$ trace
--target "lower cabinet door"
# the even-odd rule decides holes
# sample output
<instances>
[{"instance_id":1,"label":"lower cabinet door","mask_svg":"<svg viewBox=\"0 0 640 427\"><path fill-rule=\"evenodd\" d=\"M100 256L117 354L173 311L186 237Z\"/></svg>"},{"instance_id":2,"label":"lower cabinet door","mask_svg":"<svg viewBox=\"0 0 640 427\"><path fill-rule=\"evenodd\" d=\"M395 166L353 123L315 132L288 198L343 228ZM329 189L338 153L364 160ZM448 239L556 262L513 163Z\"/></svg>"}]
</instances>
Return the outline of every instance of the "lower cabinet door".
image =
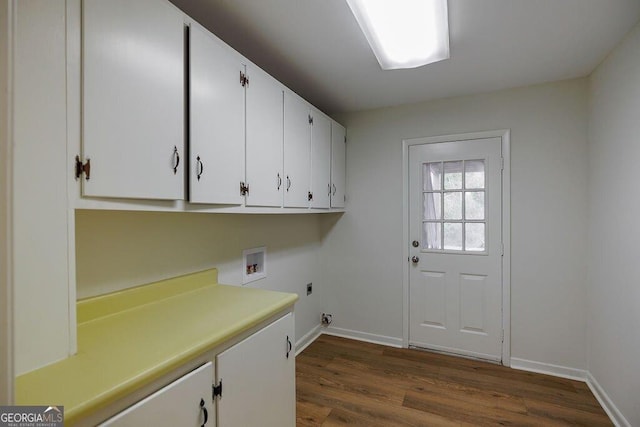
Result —
<instances>
[{"instance_id":1,"label":"lower cabinet door","mask_svg":"<svg viewBox=\"0 0 640 427\"><path fill-rule=\"evenodd\" d=\"M119 426L125 427L142 426L169 427L182 426L187 427L216 426L216 419L212 399L213 364L209 362L144 399L103 423L102 426L114 427Z\"/></svg>"},{"instance_id":2,"label":"lower cabinet door","mask_svg":"<svg viewBox=\"0 0 640 427\"><path fill-rule=\"evenodd\" d=\"M295 372L294 323L293 314L290 313L230 348L217 356L217 381L222 381L222 393L218 401L218 416L219 426L237 427L242 426L279 427L294 427L296 422L295 413Z\"/></svg>"}]
</instances>

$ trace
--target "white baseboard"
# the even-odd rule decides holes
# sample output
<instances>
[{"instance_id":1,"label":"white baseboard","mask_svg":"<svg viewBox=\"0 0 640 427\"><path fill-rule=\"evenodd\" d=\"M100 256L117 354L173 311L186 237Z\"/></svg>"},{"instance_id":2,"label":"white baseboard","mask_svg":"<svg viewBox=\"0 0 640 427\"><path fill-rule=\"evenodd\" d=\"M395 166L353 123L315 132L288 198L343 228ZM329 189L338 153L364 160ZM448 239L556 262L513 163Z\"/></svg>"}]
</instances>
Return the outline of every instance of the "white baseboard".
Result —
<instances>
[{"instance_id":1,"label":"white baseboard","mask_svg":"<svg viewBox=\"0 0 640 427\"><path fill-rule=\"evenodd\" d=\"M399 348L403 348L403 339L392 337L374 334L329 326L322 329L322 333L324 334L357 340Z\"/></svg>"},{"instance_id":2,"label":"white baseboard","mask_svg":"<svg viewBox=\"0 0 640 427\"><path fill-rule=\"evenodd\" d=\"M592 392L607 414L616 427L631 427L631 425L619 410L604 390L590 372L587 372L586 382Z\"/></svg>"},{"instance_id":3,"label":"white baseboard","mask_svg":"<svg viewBox=\"0 0 640 427\"><path fill-rule=\"evenodd\" d=\"M575 380L586 382L587 378L587 371L563 366L539 362L513 357L511 357L511 368L544 374Z\"/></svg>"},{"instance_id":4,"label":"white baseboard","mask_svg":"<svg viewBox=\"0 0 640 427\"><path fill-rule=\"evenodd\" d=\"M318 324L310 331L302 337L296 341L296 356L299 354L318 338L322 333L321 325Z\"/></svg>"}]
</instances>

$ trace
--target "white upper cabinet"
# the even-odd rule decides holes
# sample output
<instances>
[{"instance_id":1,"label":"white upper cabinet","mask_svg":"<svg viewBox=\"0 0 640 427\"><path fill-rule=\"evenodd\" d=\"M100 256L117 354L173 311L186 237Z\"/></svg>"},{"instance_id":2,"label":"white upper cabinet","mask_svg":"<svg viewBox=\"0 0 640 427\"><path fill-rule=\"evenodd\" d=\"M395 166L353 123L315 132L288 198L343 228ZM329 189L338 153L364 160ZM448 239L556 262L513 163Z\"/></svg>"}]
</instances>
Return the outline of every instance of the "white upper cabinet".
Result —
<instances>
[{"instance_id":1,"label":"white upper cabinet","mask_svg":"<svg viewBox=\"0 0 640 427\"><path fill-rule=\"evenodd\" d=\"M240 192L240 182L244 181L244 160L245 90L240 77L244 72L244 66L239 55L216 37L198 24L194 23L190 25L189 80L189 115L190 119L189 148L189 201L193 203L242 204L244 198Z\"/></svg>"},{"instance_id":2,"label":"white upper cabinet","mask_svg":"<svg viewBox=\"0 0 640 427\"><path fill-rule=\"evenodd\" d=\"M333 120L331 123L331 208L345 208L346 174L346 131L344 127Z\"/></svg>"},{"instance_id":3,"label":"white upper cabinet","mask_svg":"<svg viewBox=\"0 0 640 427\"><path fill-rule=\"evenodd\" d=\"M312 109L311 115L312 119L311 130L311 190L312 196L310 202L311 208L330 208L331 184L330 170L331 164L331 122L329 118L316 109Z\"/></svg>"},{"instance_id":4,"label":"white upper cabinet","mask_svg":"<svg viewBox=\"0 0 640 427\"><path fill-rule=\"evenodd\" d=\"M311 124L310 105L296 94L287 90L284 97L284 200L284 207L305 208L309 206L310 198L310 158Z\"/></svg>"},{"instance_id":5,"label":"white upper cabinet","mask_svg":"<svg viewBox=\"0 0 640 427\"><path fill-rule=\"evenodd\" d=\"M168 2L153 0L84 0L82 5L83 112L82 134L83 158L91 160L90 180L83 180L83 195L87 196L173 200L184 198L184 23L183 14Z\"/></svg>"},{"instance_id":6,"label":"white upper cabinet","mask_svg":"<svg viewBox=\"0 0 640 427\"><path fill-rule=\"evenodd\" d=\"M251 64L247 64L246 69L247 80L245 89L246 93L246 184L248 188L245 202L247 206L281 207L284 182L282 170L283 146L283 86L262 70Z\"/></svg>"}]
</instances>

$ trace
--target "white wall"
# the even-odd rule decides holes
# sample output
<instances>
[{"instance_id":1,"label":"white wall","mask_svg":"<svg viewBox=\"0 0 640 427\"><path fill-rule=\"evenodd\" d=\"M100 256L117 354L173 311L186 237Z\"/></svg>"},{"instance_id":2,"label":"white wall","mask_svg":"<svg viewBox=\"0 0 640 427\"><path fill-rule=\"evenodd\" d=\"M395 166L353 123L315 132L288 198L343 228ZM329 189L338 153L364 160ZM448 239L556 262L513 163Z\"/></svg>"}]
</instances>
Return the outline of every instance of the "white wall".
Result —
<instances>
[{"instance_id":1,"label":"white wall","mask_svg":"<svg viewBox=\"0 0 640 427\"><path fill-rule=\"evenodd\" d=\"M402 205L401 140L409 138L509 128L511 132L512 298L512 357L580 369L585 368L586 239L587 175L586 143L587 121L587 80L581 79L351 114L340 118L347 129L347 211L328 233L323 251L328 291L326 310L333 314L335 327L378 335L388 342L402 337L402 271L407 260L402 258L402 245L408 244L402 235Z\"/></svg>"},{"instance_id":2,"label":"white wall","mask_svg":"<svg viewBox=\"0 0 640 427\"><path fill-rule=\"evenodd\" d=\"M267 245L267 277L246 286L297 293L301 297L296 304L296 339L300 338L319 324L323 285L319 256L322 236L318 216L312 214L290 215L259 215L131 212L121 211L76 211L76 230L77 294L79 299L213 267L219 268L219 283L242 284L242 250ZM306 296L306 285L313 282L313 294Z\"/></svg>"},{"instance_id":3,"label":"white wall","mask_svg":"<svg viewBox=\"0 0 640 427\"><path fill-rule=\"evenodd\" d=\"M640 197L638 189L638 177L640 153L640 25L636 27L627 38L593 74L590 83L589 162L589 276L588 369L593 377L627 420L628 425L640 426L640 272L639 252L640 232Z\"/></svg>"},{"instance_id":4,"label":"white wall","mask_svg":"<svg viewBox=\"0 0 640 427\"><path fill-rule=\"evenodd\" d=\"M10 19L11 14L9 1L0 0L0 55L0 405L7 405L13 402L13 350L12 329L13 325L12 298L12 276L11 261L12 235L11 206L12 180L11 163L7 160L12 157L10 146L11 134L9 114L10 88L9 56L11 51L9 47L12 27Z\"/></svg>"},{"instance_id":5,"label":"white wall","mask_svg":"<svg viewBox=\"0 0 640 427\"><path fill-rule=\"evenodd\" d=\"M14 3L17 16L15 32L13 127L13 178L16 190L13 195L13 250L15 369L17 375L67 357L70 349L68 274L67 194L66 109L66 36L64 30L66 8L64 1L34 0Z\"/></svg>"}]
</instances>

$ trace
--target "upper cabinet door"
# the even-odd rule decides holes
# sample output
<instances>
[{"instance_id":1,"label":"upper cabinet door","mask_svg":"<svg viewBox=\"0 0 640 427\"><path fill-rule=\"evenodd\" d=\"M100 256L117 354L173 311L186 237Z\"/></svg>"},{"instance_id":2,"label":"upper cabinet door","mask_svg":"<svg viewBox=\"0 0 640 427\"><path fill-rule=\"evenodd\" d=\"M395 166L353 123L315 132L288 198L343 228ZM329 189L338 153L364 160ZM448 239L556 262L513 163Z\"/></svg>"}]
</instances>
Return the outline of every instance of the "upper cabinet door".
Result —
<instances>
[{"instance_id":1,"label":"upper cabinet door","mask_svg":"<svg viewBox=\"0 0 640 427\"><path fill-rule=\"evenodd\" d=\"M87 196L176 200L184 198L184 15L169 2L153 0L83 0L83 136L83 157L91 162L91 178L84 181L83 195Z\"/></svg>"},{"instance_id":2,"label":"upper cabinet door","mask_svg":"<svg viewBox=\"0 0 640 427\"><path fill-rule=\"evenodd\" d=\"M249 188L245 202L248 206L282 207L282 191L284 183L282 171L283 141L283 88L279 82L257 67L247 64L246 69L247 80L245 89L246 94L246 183Z\"/></svg>"},{"instance_id":3,"label":"upper cabinet door","mask_svg":"<svg viewBox=\"0 0 640 427\"><path fill-rule=\"evenodd\" d=\"M346 132L345 128L333 120L331 123L331 196L331 208L345 208L346 180Z\"/></svg>"},{"instance_id":4,"label":"upper cabinet door","mask_svg":"<svg viewBox=\"0 0 640 427\"><path fill-rule=\"evenodd\" d=\"M320 112L314 109L312 113L311 163L311 189L312 197L310 203L311 208L330 208L331 182L330 176L331 160L331 122L329 118Z\"/></svg>"},{"instance_id":5,"label":"upper cabinet door","mask_svg":"<svg viewBox=\"0 0 640 427\"><path fill-rule=\"evenodd\" d=\"M244 66L239 55L220 40L196 23L190 26L189 109L190 120L189 151L189 201L196 203L242 204L244 198L240 193L240 182L244 181L244 88L240 76L244 74Z\"/></svg>"},{"instance_id":6,"label":"upper cabinet door","mask_svg":"<svg viewBox=\"0 0 640 427\"><path fill-rule=\"evenodd\" d=\"M284 192L284 207L290 207L305 208L309 207L310 197L310 159L311 121L310 108L309 104L293 92L286 91L284 98L284 171L285 175Z\"/></svg>"}]
</instances>

